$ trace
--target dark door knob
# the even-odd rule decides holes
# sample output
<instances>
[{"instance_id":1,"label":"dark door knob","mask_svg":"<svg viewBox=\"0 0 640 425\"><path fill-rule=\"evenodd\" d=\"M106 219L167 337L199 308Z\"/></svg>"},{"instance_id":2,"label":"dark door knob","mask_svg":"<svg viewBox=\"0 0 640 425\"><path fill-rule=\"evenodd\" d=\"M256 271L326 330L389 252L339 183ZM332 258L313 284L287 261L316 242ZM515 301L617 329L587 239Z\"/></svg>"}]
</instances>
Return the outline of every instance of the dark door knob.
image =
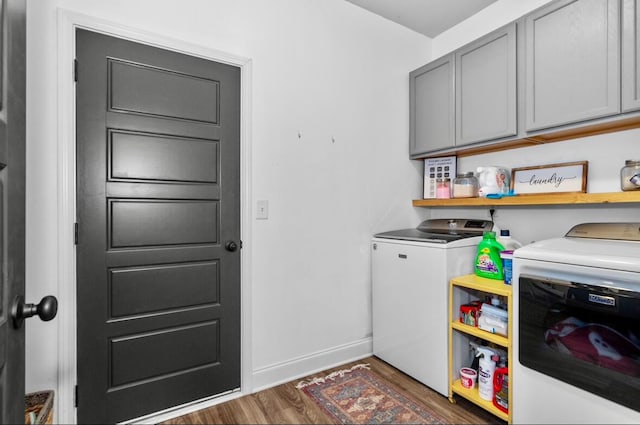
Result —
<instances>
[{"instance_id":1,"label":"dark door knob","mask_svg":"<svg viewBox=\"0 0 640 425\"><path fill-rule=\"evenodd\" d=\"M225 249L228 251L233 252L237 250L238 246L234 241L227 241L225 245Z\"/></svg>"},{"instance_id":2,"label":"dark door knob","mask_svg":"<svg viewBox=\"0 0 640 425\"><path fill-rule=\"evenodd\" d=\"M58 305L57 299L53 296L45 296L38 304L24 303L24 296L17 296L15 299L11 308L11 315L14 327L18 329L22 326L24 319L37 315L43 321L49 321L56 317Z\"/></svg>"}]
</instances>

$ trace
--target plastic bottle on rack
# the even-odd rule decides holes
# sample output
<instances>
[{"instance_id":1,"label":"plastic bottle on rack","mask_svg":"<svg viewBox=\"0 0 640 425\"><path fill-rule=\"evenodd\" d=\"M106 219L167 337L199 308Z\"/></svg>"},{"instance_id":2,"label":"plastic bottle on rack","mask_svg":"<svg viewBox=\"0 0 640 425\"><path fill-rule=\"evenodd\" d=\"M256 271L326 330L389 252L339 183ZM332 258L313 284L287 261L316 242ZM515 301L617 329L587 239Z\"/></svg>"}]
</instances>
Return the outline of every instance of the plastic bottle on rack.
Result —
<instances>
[{"instance_id":1,"label":"plastic bottle on rack","mask_svg":"<svg viewBox=\"0 0 640 425\"><path fill-rule=\"evenodd\" d=\"M498 296L494 294L493 294L491 299L490 302L491 305L502 310L507 310L507 306L503 299ZM506 275L506 271L505 269L505 273Z\"/></svg>"},{"instance_id":2,"label":"plastic bottle on rack","mask_svg":"<svg viewBox=\"0 0 640 425\"><path fill-rule=\"evenodd\" d=\"M485 231L483 234L483 239L478 245L478 251L476 257L474 269L476 275L487 278L502 280L504 277L502 261L499 253L505 249L503 245L496 240L496 233L492 231Z\"/></svg>"},{"instance_id":3,"label":"plastic bottle on rack","mask_svg":"<svg viewBox=\"0 0 640 425\"><path fill-rule=\"evenodd\" d=\"M477 347L476 350L480 358L479 362L478 381L479 397L487 401L492 401L494 396L494 374L496 367L495 360L499 359L495 352L486 347Z\"/></svg>"},{"instance_id":4,"label":"plastic bottle on rack","mask_svg":"<svg viewBox=\"0 0 640 425\"><path fill-rule=\"evenodd\" d=\"M522 243L512 238L508 229L501 229L500 232L500 236L495 239L504 246L504 250L499 254L502 260L504 279L504 283L511 286L512 280L512 274L513 270L512 267L513 251L522 246Z\"/></svg>"},{"instance_id":5,"label":"plastic bottle on rack","mask_svg":"<svg viewBox=\"0 0 640 425\"><path fill-rule=\"evenodd\" d=\"M512 251L518 248L522 247L522 243L512 238L508 229L501 229L500 232L500 236L495 239L504 246L504 250L508 250Z\"/></svg>"},{"instance_id":6,"label":"plastic bottle on rack","mask_svg":"<svg viewBox=\"0 0 640 425\"><path fill-rule=\"evenodd\" d=\"M508 414L509 404L508 390L509 382L509 375L507 367L502 366L495 369L494 374L494 393L493 404L500 410Z\"/></svg>"}]
</instances>

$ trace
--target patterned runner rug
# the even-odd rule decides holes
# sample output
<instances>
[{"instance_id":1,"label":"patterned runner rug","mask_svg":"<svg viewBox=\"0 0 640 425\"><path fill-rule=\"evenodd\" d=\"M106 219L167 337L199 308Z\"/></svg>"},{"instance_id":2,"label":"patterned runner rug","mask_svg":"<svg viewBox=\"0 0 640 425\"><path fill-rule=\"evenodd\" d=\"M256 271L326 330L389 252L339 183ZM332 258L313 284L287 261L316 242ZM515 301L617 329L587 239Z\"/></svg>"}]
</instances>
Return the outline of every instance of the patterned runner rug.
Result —
<instances>
[{"instance_id":1,"label":"patterned runner rug","mask_svg":"<svg viewBox=\"0 0 640 425\"><path fill-rule=\"evenodd\" d=\"M445 424L444 420L433 413L426 410L413 400L401 394L371 372L368 364L357 364L350 369L337 371L323 378L315 378L309 381L302 381L296 386L317 403L327 414L334 418L337 424Z\"/></svg>"}]
</instances>

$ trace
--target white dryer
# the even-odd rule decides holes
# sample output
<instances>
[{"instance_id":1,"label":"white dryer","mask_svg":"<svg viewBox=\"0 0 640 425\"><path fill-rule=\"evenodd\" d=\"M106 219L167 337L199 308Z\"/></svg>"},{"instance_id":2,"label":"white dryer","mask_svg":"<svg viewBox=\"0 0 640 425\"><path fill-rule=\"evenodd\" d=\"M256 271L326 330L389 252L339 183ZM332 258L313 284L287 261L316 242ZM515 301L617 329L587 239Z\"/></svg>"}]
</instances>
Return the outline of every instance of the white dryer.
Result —
<instances>
[{"instance_id":1,"label":"white dryer","mask_svg":"<svg viewBox=\"0 0 640 425\"><path fill-rule=\"evenodd\" d=\"M422 222L416 229L405 229L375 234L372 242L373 354L383 360L443 395L448 396L448 283L452 277L473 273L478 243L482 240L483 232L493 230L492 221L460 219L433 219Z\"/></svg>"},{"instance_id":2,"label":"white dryer","mask_svg":"<svg viewBox=\"0 0 640 425\"><path fill-rule=\"evenodd\" d=\"M514 423L531 424L640 424L640 222L612 223L583 223L575 226L563 237L538 241L518 249L514 254L513 363L509 368L514 377L512 391L512 416Z\"/></svg>"}]
</instances>

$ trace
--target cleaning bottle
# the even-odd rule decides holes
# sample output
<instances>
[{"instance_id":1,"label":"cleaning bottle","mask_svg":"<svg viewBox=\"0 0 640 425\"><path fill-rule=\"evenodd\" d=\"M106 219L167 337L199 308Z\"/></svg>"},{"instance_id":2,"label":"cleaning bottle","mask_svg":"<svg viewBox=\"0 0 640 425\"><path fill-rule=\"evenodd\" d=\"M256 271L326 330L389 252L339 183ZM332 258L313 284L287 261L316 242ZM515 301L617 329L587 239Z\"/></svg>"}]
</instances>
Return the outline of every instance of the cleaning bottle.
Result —
<instances>
[{"instance_id":1,"label":"cleaning bottle","mask_svg":"<svg viewBox=\"0 0 640 425\"><path fill-rule=\"evenodd\" d=\"M499 254L502 260L504 280L504 284L511 285L512 281L513 266L513 251L518 248L522 247L522 243L512 238L508 229L501 229L499 238L497 236L497 241L504 246L504 250Z\"/></svg>"},{"instance_id":2,"label":"cleaning bottle","mask_svg":"<svg viewBox=\"0 0 640 425\"><path fill-rule=\"evenodd\" d=\"M508 387L509 383L508 372L508 367L500 367L495 369L493 383L494 381L494 393L493 404L500 410L508 414L508 407L509 403L508 396Z\"/></svg>"},{"instance_id":3,"label":"cleaning bottle","mask_svg":"<svg viewBox=\"0 0 640 425\"><path fill-rule=\"evenodd\" d=\"M486 347L477 347L476 350L480 358L479 362L478 379L479 397L487 401L492 401L494 396L494 378L493 378L496 367L495 361L499 358L492 350Z\"/></svg>"},{"instance_id":4,"label":"cleaning bottle","mask_svg":"<svg viewBox=\"0 0 640 425\"><path fill-rule=\"evenodd\" d=\"M483 233L483 239L478 245L478 250L475 262L475 275L492 279L502 280L504 277L502 261L499 253L506 248L496 240L496 233L492 231L487 231Z\"/></svg>"},{"instance_id":5,"label":"cleaning bottle","mask_svg":"<svg viewBox=\"0 0 640 425\"><path fill-rule=\"evenodd\" d=\"M504 248L504 250L508 250L512 251L518 248L522 247L522 243L512 238L508 229L500 229L500 235L496 239Z\"/></svg>"}]
</instances>

